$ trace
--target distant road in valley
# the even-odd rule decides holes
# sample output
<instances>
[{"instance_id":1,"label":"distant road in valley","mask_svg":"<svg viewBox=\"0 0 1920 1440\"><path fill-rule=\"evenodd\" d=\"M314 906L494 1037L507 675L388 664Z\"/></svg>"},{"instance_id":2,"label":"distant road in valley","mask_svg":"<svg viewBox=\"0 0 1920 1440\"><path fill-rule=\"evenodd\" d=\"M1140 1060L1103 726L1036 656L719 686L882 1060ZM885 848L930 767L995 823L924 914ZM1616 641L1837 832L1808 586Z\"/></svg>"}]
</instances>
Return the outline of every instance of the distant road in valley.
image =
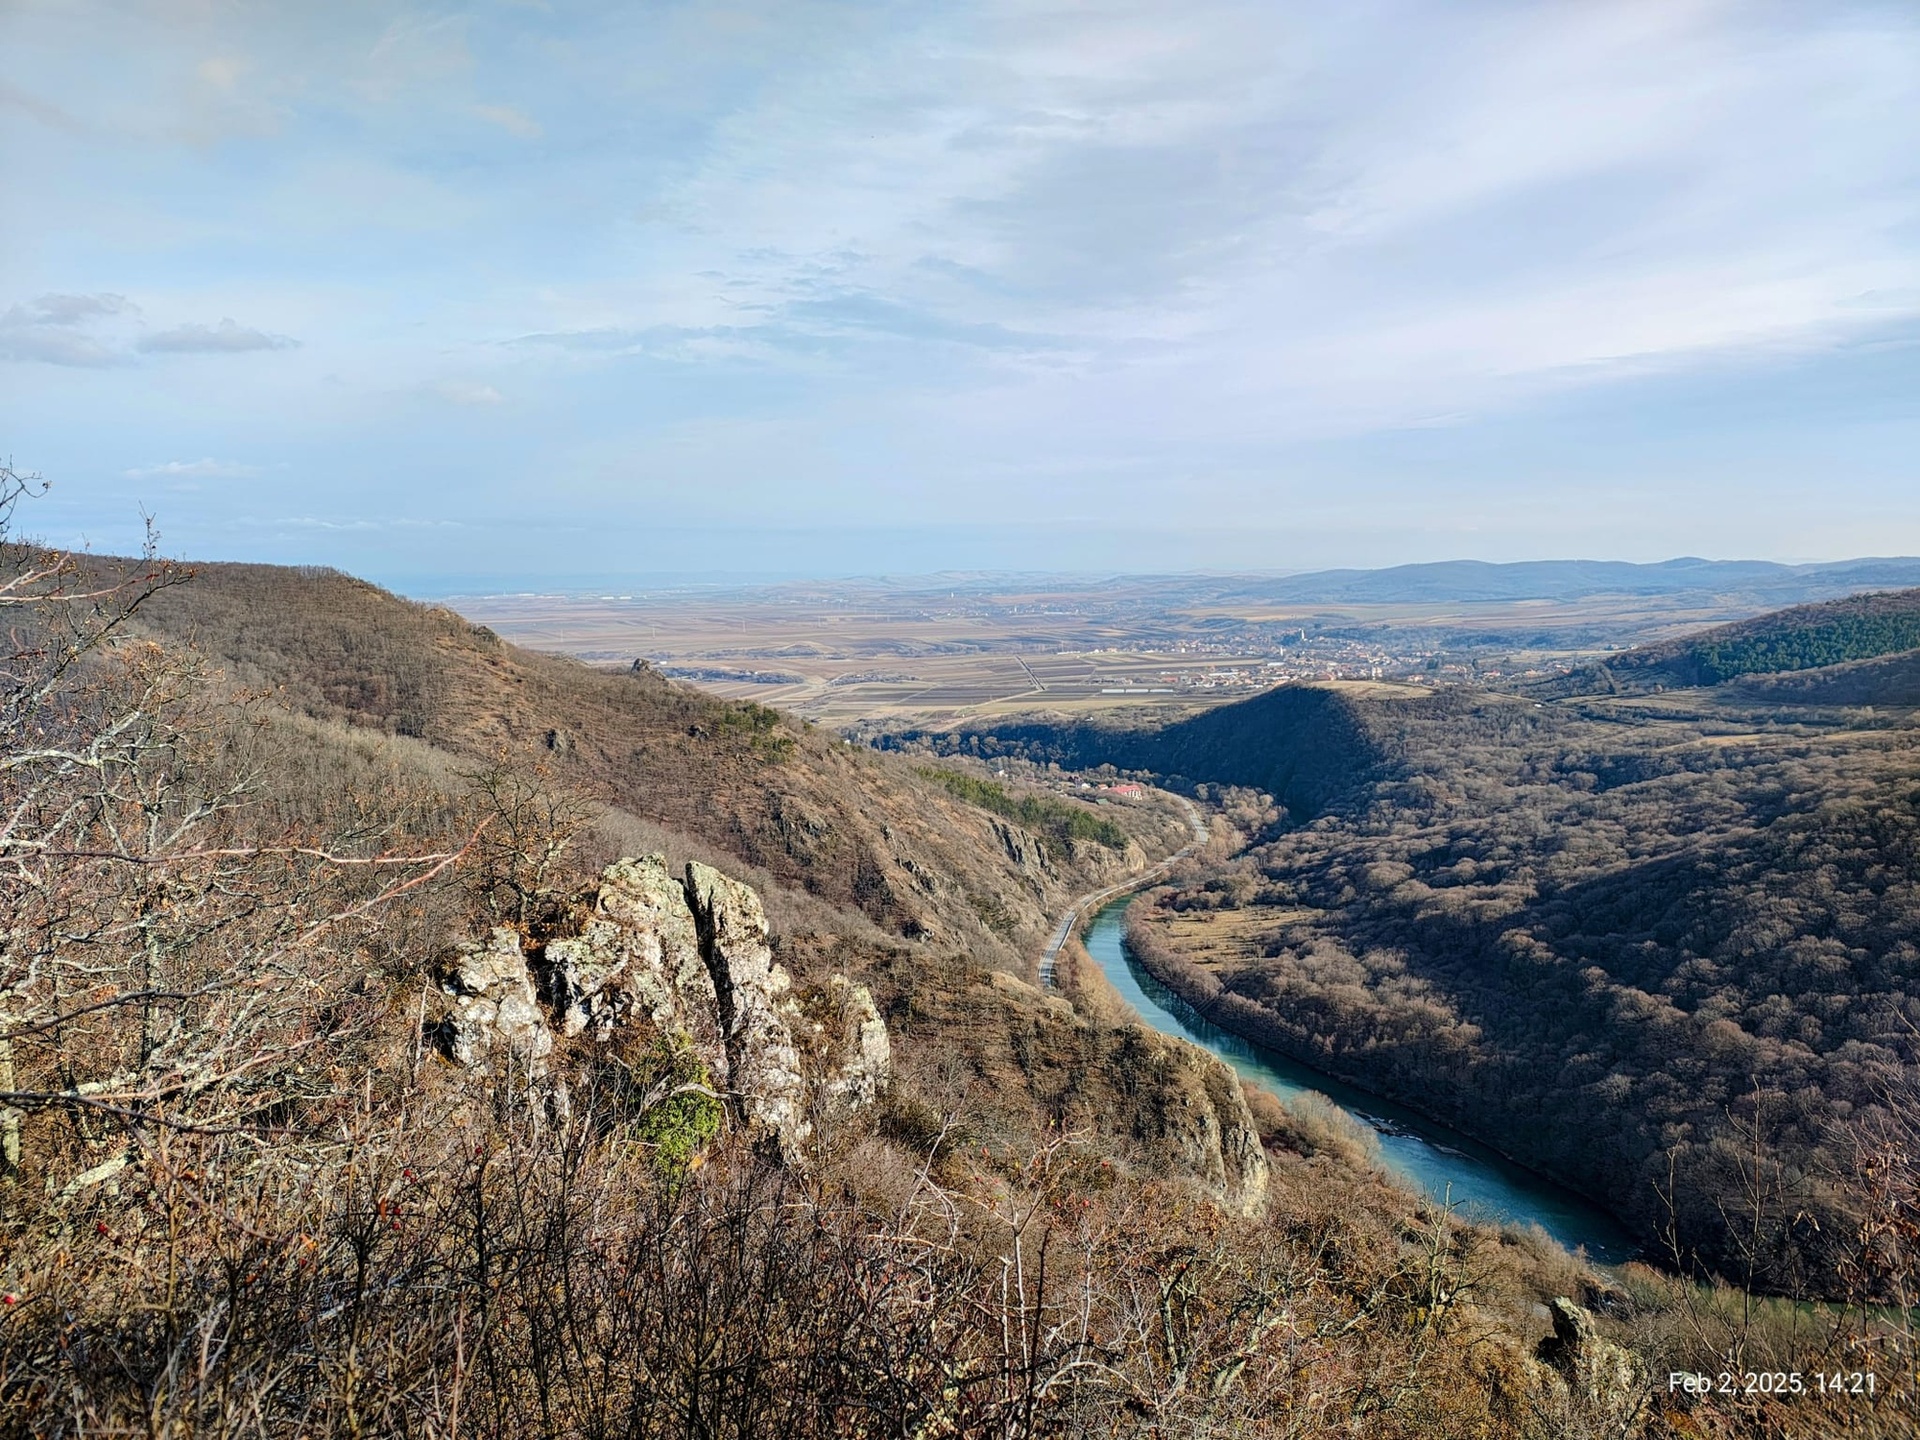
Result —
<instances>
[{"instance_id":1,"label":"distant road in valley","mask_svg":"<svg viewBox=\"0 0 1920 1440\"><path fill-rule=\"evenodd\" d=\"M1039 966L1039 983L1044 990L1054 988L1057 956L1075 930L1081 917L1116 896L1149 885L1168 872L1181 860L1190 856L1207 843L1210 837L1210 828L1197 806L1184 797L1174 796L1186 810L1194 837L1187 846L1140 874L1077 898L1064 915L1045 950Z\"/></svg>"}]
</instances>

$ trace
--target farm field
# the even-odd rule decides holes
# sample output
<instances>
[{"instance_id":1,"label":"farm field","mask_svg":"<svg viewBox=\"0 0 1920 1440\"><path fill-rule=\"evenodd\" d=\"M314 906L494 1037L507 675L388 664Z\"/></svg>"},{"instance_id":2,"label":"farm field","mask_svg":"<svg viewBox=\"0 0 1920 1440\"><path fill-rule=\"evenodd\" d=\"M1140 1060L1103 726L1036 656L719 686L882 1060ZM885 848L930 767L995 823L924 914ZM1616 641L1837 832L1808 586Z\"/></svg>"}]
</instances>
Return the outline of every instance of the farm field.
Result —
<instances>
[{"instance_id":1,"label":"farm field","mask_svg":"<svg viewBox=\"0 0 1920 1440\"><path fill-rule=\"evenodd\" d=\"M1751 612L1737 597L1631 595L1470 603L1276 604L1216 576L1013 584L971 577L942 589L936 580L905 585L870 582L669 590L602 595L525 594L452 597L451 607L516 643L616 668L641 660L716 695L770 704L823 724L943 723L1042 710L1078 714L1176 715L1248 696L1289 679L1484 681L1507 675L1551 673L1603 652Z\"/></svg>"}]
</instances>

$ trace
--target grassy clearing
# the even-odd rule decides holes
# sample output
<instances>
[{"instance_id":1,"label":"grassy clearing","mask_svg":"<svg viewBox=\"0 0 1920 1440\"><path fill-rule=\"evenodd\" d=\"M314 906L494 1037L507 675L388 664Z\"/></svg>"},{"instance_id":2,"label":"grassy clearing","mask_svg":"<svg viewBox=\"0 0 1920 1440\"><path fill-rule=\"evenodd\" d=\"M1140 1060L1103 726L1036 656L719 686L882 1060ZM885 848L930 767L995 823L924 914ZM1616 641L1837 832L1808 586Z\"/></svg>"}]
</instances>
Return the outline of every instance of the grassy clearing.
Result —
<instances>
[{"instance_id":1,"label":"grassy clearing","mask_svg":"<svg viewBox=\"0 0 1920 1440\"><path fill-rule=\"evenodd\" d=\"M1016 796L1000 785L968 775L935 767L922 767L918 773L944 787L957 798L1065 842L1088 839L1115 850L1126 847L1128 836L1118 825L1069 802L1038 796Z\"/></svg>"}]
</instances>

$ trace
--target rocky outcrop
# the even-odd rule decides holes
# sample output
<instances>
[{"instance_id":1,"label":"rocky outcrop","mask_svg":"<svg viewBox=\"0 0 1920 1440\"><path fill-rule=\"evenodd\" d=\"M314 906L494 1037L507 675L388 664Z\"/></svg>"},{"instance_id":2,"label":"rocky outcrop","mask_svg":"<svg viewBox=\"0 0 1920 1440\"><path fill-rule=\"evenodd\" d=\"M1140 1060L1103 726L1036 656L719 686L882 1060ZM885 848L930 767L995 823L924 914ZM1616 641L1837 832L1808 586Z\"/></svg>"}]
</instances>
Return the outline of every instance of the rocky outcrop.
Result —
<instances>
[{"instance_id":1,"label":"rocky outcrop","mask_svg":"<svg viewBox=\"0 0 1920 1440\"><path fill-rule=\"evenodd\" d=\"M1269 1201L1270 1172L1259 1130L1238 1079L1225 1064L1196 1045L1132 1024L1112 1032L1117 1042L1102 1058L1106 1084L1101 1086L1111 1108L1099 1122L1129 1134L1139 1147L1142 1160L1157 1171L1191 1177L1203 1184L1223 1207L1251 1218L1263 1214Z\"/></svg>"},{"instance_id":2,"label":"rocky outcrop","mask_svg":"<svg viewBox=\"0 0 1920 1440\"><path fill-rule=\"evenodd\" d=\"M727 1055L716 989L682 884L670 874L661 855L619 860L605 870L580 934L547 941L542 957L549 993L564 1035L588 1034L605 1041L639 1016L664 1034L690 1045L719 1084L727 1080Z\"/></svg>"},{"instance_id":3,"label":"rocky outcrop","mask_svg":"<svg viewBox=\"0 0 1920 1440\"><path fill-rule=\"evenodd\" d=\"M1271 1174L1258 1129L1237 1078L1223 1062L1193 1046L1181 1044L1185 1059L1198 1067L1198 1084L1185 1102L1194 1131L1189 1147L1191 1168L1211 1185L1230 1207L1251 1218L1265 1212Z\"/></svg>"},{"instance_id":4,"label":"rocky outcrop","mask_svg":"<svg viewBox=\"0 0 1920 1440\"><path fill-rule=\"evenodd\" d=\"M890 1079L892 1058L889 1033L867 988L835 975L822 995L828 1018L815 1022L832 1041L839 1060L827 1073L822 1086L823 1101L830 1112L850 1112L872 1104Z\"/></svg>"},{"instance_id":5,"label":"rocky outcrop","mask_svg":"<svg viewBox=\"0 0 1920 1440\"><path fill-rule=\"evenodd\" d=\"M991 823L993 831L1007 856L1019 870L1031 876L1051 874L1052 868L1045 845L1026 829L995 818Z\"/></svg>"},{"instance_id":6,"label":"rocky outcrop","mask_svg":"<svg viewBox=\"0 0 1920 1440\"><path fill-rule=\"evenodd\" d=\"M515 930L496 927L485 942L459 945L443 986L453 999L440 1033L447 1055L464 1066L494 1071L503 1057L516 1057L533 1075L543 1074L558 1038L604 1043L638 1035L661 1035L675 1051L691 1052L726 1095L737 1122L789 1159L799 1158L810 1137L814 1114L843 1114L872 1103L889 1080L892 1053L886 1027L866 989L836 975L801 1003L784 968L774 962L766 916L754 890L708 866L689 863L684 881L674 877L659 854L620 860L603 871L594 890L555 934L527 950ZM804 1018L810 1022L805 1058L794 1031Z\"/></svg>"},{"instance_id":7,"label":"rocky outcrop","mask_svg":"<svg viewBox=\"0 0 1920 1440\"><path fill-rule=\"evenodd\" d=\"M1269 1165L1256 1123L1237 1076L1223 1063L1211 1056L1205 1075L1205 1089L1213 1109L1220 1163L1219 1187L1241 1213L1250 1217L1265 1213L1270 1183Z\"/></svg>"},{"instance_id":8,"label":"rocky outcrop","mask_svg":"<svg viewBox=\"0 0 1920 1440\"><path fill-rule=\"evenodd\" d=\"M495 1068L505 1061L517 1061L531 1073L540 1074L553 1047L553 1037L537 999L519 934L505 927L495 927L486 941L461 944L445 985L454 998L444 1029L449 1056L465 1066Z\"/></svg>"},{"instance_id":9,"label":"rocky outcrop","mask_svg":"<svg viewBox=\"0 0 1920 1440\"><path fill-rule=\"evenodd\" d=\"M748 887L710 867L691 861L687 867L686 894L715 991L727 1057L730 1092L748 1128L775 1142L784 1154L795 1154L810 1134L799 1055L787 1019L791 981L785 970L773 962L767 923L758 896Z\"/></svg>"},{"instance_id":10,"label":"rocky outcrop","mask_svg":"<svg viewBox=\"0 0 1920 1440\"><path fill-rule=\"evenodd\" d=\"M1591 1313L1565 1296L1553 1299L1550 1309L1554 1333L1542 1342L1537 1353L1557 1393L1562 1387L1574 1413L1600 1418L1611 1433L1625 1435L1637 1434L1644 1422L1650 1393L1642 1365L1630 1350L1601 1336Z\"/></svg>"}]
</instances>

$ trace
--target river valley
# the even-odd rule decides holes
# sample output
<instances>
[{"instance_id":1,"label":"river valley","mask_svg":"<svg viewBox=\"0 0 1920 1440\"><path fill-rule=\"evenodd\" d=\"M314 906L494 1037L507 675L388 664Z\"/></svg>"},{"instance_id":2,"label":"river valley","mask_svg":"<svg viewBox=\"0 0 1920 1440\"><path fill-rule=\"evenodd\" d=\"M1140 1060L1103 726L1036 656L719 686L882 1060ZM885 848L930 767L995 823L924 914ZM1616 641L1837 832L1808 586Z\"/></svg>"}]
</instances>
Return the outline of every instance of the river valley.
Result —
<instances>
[{"instance_id":1,"label":"river valley","mask_svg":"<svg viewBox=\"0 0 1920 1440\"><path fill-rule=\"evenodd\" d=\"M1621 1226L1591 1202L1501 1156L1495 1150L1393 1102L1377 1097L1215 1026L1136 964L1124 944L1124 914L1134 895L1125 894L1097 911L1082 937L1086 949L1111 984L1152 1029L1193 1042L1226 1062L1240 1077L1287 1101L1316 1091L1377 1134L1384 1168L1403 1184L1437 1201L1449 1200L1465 1215L1494 1223L1539 1226L1567 1248L1582 1248L1595 1261L1614 1264L1633 1257L1638 1251Z\"/></svg>"}]
</instances>

